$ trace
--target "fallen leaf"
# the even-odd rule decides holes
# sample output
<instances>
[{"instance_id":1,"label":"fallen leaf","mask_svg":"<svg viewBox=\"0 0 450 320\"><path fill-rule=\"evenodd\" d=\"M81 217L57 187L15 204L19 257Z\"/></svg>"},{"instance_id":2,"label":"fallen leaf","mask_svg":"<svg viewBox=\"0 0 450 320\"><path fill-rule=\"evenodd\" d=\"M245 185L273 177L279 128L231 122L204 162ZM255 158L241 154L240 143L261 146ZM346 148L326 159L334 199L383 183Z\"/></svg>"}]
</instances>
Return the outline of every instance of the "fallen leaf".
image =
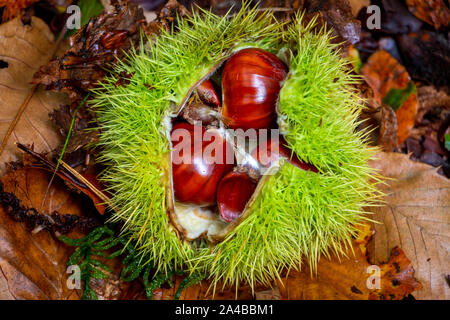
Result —
<instances>
[{"instance_id":1,"label":"fallen leaf","mask_svg":"<svg viewBox=\"0 0 450 320\"><path fill-rule=\"evenodd\" d=\"M349 2L350 4L353 16L355 16L356 17L361 9L370 5L370 0L350 0Z\"/></svg>"},{"instance_id":2,"label":"fallen leaf","mask_svg":"<svg viewBox=\"0 0 450 320\"><path fill-rule=\"evenodd\" d=\"M436 173L437 169L421 163L411 161L407 155L398 153L380 153L377 160L372 162L372 166L380 170L380 174L393 180L386 181L386 185L380 187L387 195L385 199L387 205L371 209L374 213L373 219L382 223L374 225L376 235L368 247L371 261L376 264L388 259L392 247L400 246L411 260L416 272L416 277L424 287L413 295L418 299L450 299L450 288L447 284L445 278L450 266L449 253L450 243L449 239L450 229L450 222L448 209L450 205L450 180Z\"/></svg>"},{"instance_id":3,"label":"fallen leaf","mask_svg":"<svg viewBox=\"0 0 450 320\"><path fill-rule=\"evenodd\" d=\"M397 135L398 128L397 127L397 119L395 111L391 107L387 105L383 105L381 109L381 119L380 134L378 144L382 147L384 151L393 151L397 145L398 138Z\"/></svg>"},{"instance_id":4,"label":"fallen leaf","mask_svg":"<svg viewBox=\"0 0 450 320\"><path fill-rule=\"evenodd\" d=\"M0 119L0 140L3 140L19 109L26 99L32 89L31 80L34 73L39 67L50 59L55 47L54 36L44 22L38 18L32 17L30 25L23 25L19 18L0 25L0 60L5 63L4 68L0 69L0 95L2 99L0 103L1 114ZM36 151L41 152L50 152L60 144L60 136L53 126L48 116L49 112L60 104L66 102L65 96L53 93L38 88L34 94L7 142L6 147L0 155L0 176L5 172L5 163L18 160L19 153L14 143L33 144Z\"/></svg>"},{"instance_id":5,"label":"fallen leaf","mask_svg":"<svg viewBox=\"0 0 450 320\"><path fill-rule=\"evenodd\" d=\"M367 244L372 240L373 236L376 232L372 229L370 224L363 224L359 229L359 233L357 237L354 241L359 247L363 255L367 256Z\"/></svg>"},{"instance_id":6,"label":"fallen leaf","mask_svg":"<svg viewBox=\"0 0 450 320\"><path fill-rule=\"evenodd\" d=\"M350 258L343 258L340 260L334 256L330 259L322 258L318 264L317 269L317 275L312 274L309 268L305 267L301 272L294 271L290 272L288 276L277 283L280 291L281 299L298 300L367 300L371 290L367 288L368 268L370 265L365 256L358 247L355 247L355 256L350 256Z\"/></svg>"},{"instance_id":7,"label":"fallen leaf","mask_svg":"<svg viewBox=\"0 0 450 320\"><path fill-rule=\"evenodd\" d=\"M109 201L110 197L104 190L104 188L98 179L96 175L88 173L81 174L72 168L68 166L65 162L61 162L61 166L57 168L57 165L47 158L45 155L37 153L21 144L18 144L19 149L23 150L28 155L34 159L30 159L26 156L23 161L27 161L27 166L41 168L53 173L65 181L68 186L79 193L82 192L91 199L97 210L102 216L105 212L106 208L105 201ZM102 199L97 192L97 191L102 193Z\"/></svg>"},{"instance_id":8,"label":"fallen leaf","mask_svg":"<svg viewBox=\"0 0 450 320\"><path fill-rule=\"evenodd\" d=\"M400 0L380 0L375 2L371 0L371 3L379 6L381 10L381 20L380 29L369 30L373 33L390 34L400 34L418 31L423 26L423 22L412 14L408 9L404 1ZM367 13L366 10L361 10L358 15L358 17L362 22L363 25L367 25L368 17L373 17L373 13Z\"/></svg>"},{"instance_id":9,"label":"fallen leaf","mask_svg":"<svg viewBox=\"0 0 450 320\"><path fill-rule=\"evenodd\" d=\"M392 103L391 107L396 108L398 144L402 143L408 136L414 126L418 106L417 93L413 90L407 90L403 91L404 95L396 93L398 89L403 90L408 88L412 83L409 75L405 68L385 50L379 50L372 55L367 62L361 69L361 73L366 81L372 88L374 92L374 97L379 103L384 102L388 102Z\"/></svg>"},{"instance_id":10,"label":"fallen leaf","mask_svg":"<svg viewBox=\"0 0 450 320\"><path fill-rule=\"evenodd\" d=\"M361 25L360 21L353 18L352 9L348 0L331 0L327 1L315 0L304 2L304 8L308 14L318 14L326 23L333 33L337 38L333 41L340 42L338 43L345 41L346 45L355 44L360 40Z\"/></svg>"},{"instance_id":11,"label":"fallen leaf","mask_svg":"<svg viewBox=\"0 0 450 320\"><path fill-rule=\"evenodd\" d=\"M447 58L450 56L450 43L446 35L435 32L421 30L417 32L400 35L397 39L397 44L399 48L406 67L410 75L415 79L434 84L436 86L445 86L450 84L450 59Z\"/></svg>"},{"instance_id":12,"label":"fallen leaf","mask_svg":"<svg viewBox=\"0 0 450 320\"><path fill-rule=\"evenodd\" d=\"M443 0L406 0L407 5L409 9L415 16L429 24L434 26L436 30L443 28L448 26L450 22L450 10L444 2Z\"/></svg>"},{"instance_id":13,"label":"fallen leaf","mask_svg":"<svg viewBox=\"0 0 450 320\"><path fill-rule=\"evenodd\" d=\"M219 286L217 287L215 293L208 280L203 280L198 284L187 287L181 293L180 300L253 300L253 293L249 285L241 285L236 291L236 288L227 288L223 289ZM184 277L180 276L175 276L173 288L168 288L164 287L157 289L154 293L154 300L173 300L180 284ZM255 291L262 291L267 290L267 288L257 287Z\"/></svg>"},{"instance_id":14,"label":"fallen leaf","mask_svg":"<svg viewBox=\"0 0 450 320\"><path fill-rule=\"evenodd\" d=\"M40 0L0 0L0 8L4 7L3 8L3 12L1 22L5 22L13 19L14 18L18 16L20 17L23 13L26 8L32 4L39 1Z\"/></svg>"},{"instance_id":15,"label":"fallen leaf","mask_svg":"<svg viewBox=\"0 0 450 320\"><path fill-rule=\"evenodd\" d=\"M69 275L66 271L66 262L74 249L65 245L48 232L43 231L33 234L21 223L16 222L7 215L4 209L0 207L0 278L6 278L8 285L8 292L16 299L79 299L79 294L76 290L72 290L67 287L66 281ZM50 214L56 211L67 214L82 216L86 211L85 203L66 190L61 182L55 180L41 209L41 203L49 182L49 174L43 170L35 169L21 169L4 175L3 181L5 192L12 192L21 200L23 205L28 208L39 208L42 213Z\"/></svg>"},{"instance_id":16,"label":"fallen leaf","mask_svg":"<svg viewBox=\"0 0 450 320\"><path fill-rule=\"evenodd\" d=\"M68 93L70 100L71 107L76 108L87 94L106 74L105 65L116 61L124 56L124 51L139 43L141 29L145 24L145 19L141 8L132 2L112 1L115 9L112 13L104 11L99 17L91 20L71 38L72 47L61 57L54 59L39 69L34 76L33 83L42 84L49 90L62 91Z\"/></svg>"},{"instance_id":17,"label":"fallen leaf","mask_svg":"<svg viewBox=\"0 0 450 320\"><path fill-rule=\"evenodd\" d=\"M432 86L422 86L417 89L419 102L419 106L418 111L416 117L416 123L422 122L424 116L427 112L433 108L438 107L443 107L448 110L450 110L450 95L443 90L439 90Z\"/></svg>"},{"instance_id":18,"label":"fallen leaf","mask_svg":"<svg viewBox=\"0 0 450 320\"><path fill-rule=\"evenodd\" d=\"M415 271L411 264L411 262L406 256L402 249L395 247L392 251L389 261L380 265L380 275L382 280L380 282L380 288L373 291L369 294L369 300L400 300L407 297L409 293L421 288L423 286L414 278Z\"/></svg>"},{"instance_id":19,"label":"fallen leaf","mask_svg":"<svg viewBox=\"0 0 450 320\"><path fill-rule=\"evenodd\" d=\"M339 258L333 255L330 259L322 257L318 265L317 274L313 275L307 266L301 272L296 271L289 273L287 277L277 282L280 293L282 299L323 300L401 300L422 286L415 278L411 262L399 248L394 248L391 257L388 262L375 266L369 262L366 253L366 247L373 235L373 230L367 225L363 225L358 238L353 241L352 248L347 250L347 257ZM372 282L372 269L380 269L379 289L371 286L378 284Z\"/></svg>"}]
</instances>

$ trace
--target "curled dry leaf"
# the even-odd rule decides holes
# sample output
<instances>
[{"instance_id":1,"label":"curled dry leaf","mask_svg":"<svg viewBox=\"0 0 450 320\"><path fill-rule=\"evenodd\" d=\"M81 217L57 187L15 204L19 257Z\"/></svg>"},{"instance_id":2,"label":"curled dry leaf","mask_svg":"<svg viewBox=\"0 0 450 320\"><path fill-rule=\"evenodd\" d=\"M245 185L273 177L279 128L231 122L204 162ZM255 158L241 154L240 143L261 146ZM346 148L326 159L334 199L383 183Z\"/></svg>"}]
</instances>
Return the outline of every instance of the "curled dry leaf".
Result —
<instances>
[{"instance_id":1,"label":"curled dry leaf","mask_svg":"<svg viewBox=\"0 0 450 320\"><path fill-rule=\"evenodd\" d=\"M416 118L416 123L422 122L424 116L427 112L433 108L438 107L443 107L448 110L450 110L450 95L443 90L439 90L432 86L421 86L423 87L418 87L417 92L418 90L419 107Z\"/></svg>"},{"instance_id":2,"label":"curled dry leaf","mask_svg":"<svg viewBox=\"0 0 450 320\"><path fill-rule=\"evenodd\" d=\"M415 16L431 25L433 25L437 30L448 26L450 22L450 10L447 6L443 0L406 0L409 9Z\"/></svg>"},{"instance_id":3,"label":"curled dry leaf","mask_svg":"<svg viewBox=\"0 0 450 320\"><path fill-rule=\"evenodd\" d=\"M24 156L22 161L29 167L42 168L56 175L66 182L66 184L71 189L79 193L83 193L91 199L98 212L102 215L105 213L106 207L105 201L107 202L109 198L102 185L95 175L87 173L81 174L69 166L63 161L57 169L57 165L47 158L46 155L37 153L22 144L18 144L19 148L26 153Z\"/></svg>"},{"instance_id":4,"label":"curled dry leaf","mask_svg":"<svg viewBox=\"0 0 450 320\"><path fill-rule=\"evenodd\" d=\"M387 52L383 50L379 50L372 55L367 62L361 69L361 72L367 82L372 88L374 92L374 98L380 103L384 102L388 104L396 110L398 144L402 143L409 135L414 125L418 106L417 94L415 91L415 86L405 68L394 58Z\"/></svg>"},{"instance_id":5,"label":"curled dry leaf","mask_svg":"<svg viewBox=\"0 0 450 320\"><path fill-rule=\"evenodd\" d=\"M319 14L319 21L323 20L337 37L334 41L339 42L339 43L345 41L345 45L354 44L360 40L361 25L359 21L353 17L352 8L348 0L337 0L327 1L313 0L311 1L304 1L303 8L310 14Z\"/></svg>"},{"instance_id":6,"label":"curled dry leaf","mask_svg":"<svg viewBox=\"0 0 450 320\"><path fill-rule=\"evenodd\" d=\"M106 74L105 65L116 61L124 56L124 52L134 45L138 44L140 40L140 30L145 24L145 19L141 8L132 2L112 1L114 12L104 12L97 18L93 19L71 38L72 46L61 58L56 58L46 65L41 67L34 76L33 83L42 84L49 90L61 91L69 93L72 108L76 107L82 100L90 88L91 90Z\"/></svg>"},{"instance_id":7,"label":"curled dry leaf","mask_svg":"<svg viewBox=\"0 0 450 320\"><path fill-rule=\"evenodd\" d=\"M43 64L48 62L55 47L54 38L47 25L40 18L32 17L30 25L23 25L19 18L0 25L0 55L3 67L0 71L0 95L2 99L0 103L0 140L4 139L11 124L14 120L20 108L32 90L31 80L34 72ZM60 144L60 137L49 119L48 114L53 108L66 101L63 95L48 92L38 88L34 94L7 142L3 151L0 155L0 175L6 171L4 163L17 160L19 153L14 143L34 144L35 150L39 152L50 152Z\"/></svg>"},{"instance_id":8,"label":"curled dry leaf","mask_svg":"<svg viewBox=\"0 0 450 320\"><path fill-rule=\"evenodd\" d=\"M418 299L450 299L450 288L447 284L445 278L448 273L450 264L449 253L450 244L448 235L450 234L450 223L448 211L450 204L450 180L436 173L437 169L425 164L411 161L407 155L396 153L380 153L372 164L373 167L379 169L381 175L394 179L386 181L382 189L387 195L385 199L386 205L378 208L371 209L374 214L373 219L382 223L374 225L376 235L368 247L372 263L379 263L387 260L392 247L400 246L411 260L415 270L417 278L424 287L413 295Z\"/></svg>"}]
</instances>

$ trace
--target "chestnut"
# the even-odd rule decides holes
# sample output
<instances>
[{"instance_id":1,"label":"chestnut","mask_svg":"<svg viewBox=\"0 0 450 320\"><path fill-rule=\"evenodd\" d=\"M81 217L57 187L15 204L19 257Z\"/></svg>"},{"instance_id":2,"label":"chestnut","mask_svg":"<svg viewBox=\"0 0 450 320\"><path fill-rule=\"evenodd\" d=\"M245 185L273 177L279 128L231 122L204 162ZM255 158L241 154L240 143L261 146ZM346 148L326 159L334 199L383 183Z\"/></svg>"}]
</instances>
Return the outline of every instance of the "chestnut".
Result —
<instances>
[{"instance_id":1,"label":"chestnut","mask_svg":"<svg viewBox=\"0 0 450 320\"><path fill-rule=\"evenodd\" d=\"M288 69L285 65L278 57L273 54L260 49L252 48L240 50L229 59L225 65L222 77L223 105L222 110L222 117L224 122L229 128L236 129L252 129L268 128L276 121L276 104L281 87L281 84L287 75Z\"/></svg>"},{"instance_id":2,"label":"chestnut","mask_svg":"<svg viewBox=\"0 0 450 320\"><path fill-rule=\"evenodd\" d=\"M225 221L230 222L239 217L242 213L247 203L255 191L258 183L245 172L233 171L224 176L220 182L217 191L217 201L220 214Z\"/></svg>"},{"instance_id":3,"label":"chestnut","mask_svg":"<svg viewBox=\"0 0 450 320\"><path fill-rule=\"evenodd\" d=\"M220 105L220 101L211 81L210 80L206 80L197 86L196 90L201 101L206 104L215 107L219 107Z\"/></svg>"},{"instance_id":4,"label":"chestnut","mask_svg":"<svg viewBox=\"0 0 450 320\"><path fill-rule=\"evenodd\" d=\"M234 155L232 146L223 138L218 134L217 130L207 130L203 127L198 125L194 125L184 122L180 122L173 125L171 136L172 146L172 177L175 199L181 202L194 204L204 206L215 204L217 185L221 178L233 169ZM210 159L205 154L206 148L213 149ZM211 137L210 142L206 137L205 133L209 133ZM217 155L214 150L222 151ZM190 154L183 154L186 152Z\"/></svg>"}]
</instances>

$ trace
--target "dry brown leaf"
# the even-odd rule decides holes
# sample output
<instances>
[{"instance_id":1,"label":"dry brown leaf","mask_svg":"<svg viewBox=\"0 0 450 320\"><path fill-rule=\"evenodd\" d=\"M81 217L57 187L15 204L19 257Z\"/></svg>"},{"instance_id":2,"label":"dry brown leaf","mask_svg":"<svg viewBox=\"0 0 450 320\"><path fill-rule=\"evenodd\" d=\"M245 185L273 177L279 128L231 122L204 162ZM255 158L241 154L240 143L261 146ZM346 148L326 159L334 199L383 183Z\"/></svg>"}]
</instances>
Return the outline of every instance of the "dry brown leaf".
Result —
<instances>
[{"instance_id":1,"label":"dry brown leaf","mask_svg":"<svg viewBox=\"0 0 450 320\"><path fill-rule=\"evenodd\" d=\"M28 7L34 3L40 1L38 0L0 0L0 8L4 7L3 8L3 12L2 17L0 21L5 22L14 18L18 16L21 16L27 7Z\"/></svg>"},{"instance_id":2,"label":"dry brown leaf","mask_svg":"<svg viewBox=\"0 0 450 320\"><path fill-rule=\"evenodd\" d=\"M141 31L145 24L145 19L141 8L135 3L121 0L117 0L112 3L116 9L112 12L102 12L99 17L92 19L71 38L71 47L60 57L53 59L49 62L45 61L33 77L33 83L41 84L49 90L66 92L69 96L71 107L74 108L79 105L90 89L94 88L97 84L107 73L105 66L124 57L125 52L133 46L135 47L139 44Z\"/></svg>"},{"instance_id":3,"label":"dry brown leaf","mask_svg":"<svg viewBox=\"0 0 450 320\"><path fill-rule=\"evenodd\" d=\"M370 0L349 0L352 11L352 14L356 17L358 13L361 9L370 5L371 4Z\"/></svg>"},{"instance_id":4,"label":"dry brown leaf","mask_svg":"<svg viewBox=\"0 0 450 320\"><path fill-rule=\"evenodd\" d=\"M371 55L366 64L360 70L366 81L372 88L374 92L374 97L380 104L391 89L405 89L411 81L410 77L404 66L403 66L386 51L380 50ZM397 121L397 128L398 144L402 143L409 135L414 126L418 105L417 93L413 91L396 111Z\"/></svg>"},{"instance_id":5,"label":"dry brown leaf","mask_svg":"<svg viewBox=\"0 0 450 320\"><path fill-rule=\"evenodd\" d=\"M403 250L396 246L391 252L391 256L388 262L380 265L380 273L381 279L380 284L380 288L372 291L369 295L369 300L399 300L407 297L412 292L422 288L422 286L414 276L415 272L410 260L406 256Z\"/></svg>"},{"instance_id":6,"label":"dry brown leaf","mask_svg":"<svg viewBox=\"0 0 450 320\"><path fill-rule=\"evenodd\" d=\"M308 266L300 272L292 272L277 285L282 299L323 300L399 300L405 298L412 292L420 288L421 284L414 277L415 273L410 261L400 248L394 248L388 262L378 265L380 272L380 289L369 287L371 281L370 277L373 268L366 255L366 246L373 236L373 232L369 225L363 225L358 238L353 241L353 250L347 250L347 256L340 259L333 255L330 259L322 258L318 265L317 274L312 276Z\"/></svg>"},{"instance_id":7,"label":"dry brown leaf","mask_svg":"<svg viewBox=\"0 0 450 320\"><path fill-rule=\"evenodd\" d=\"M416 123L422 122L424 115L433 108L438 107L443 107L448 110L450 110L450 95L443 90L439 90L432 86L422 86L417 88L418 97L419 101L419 108L416 117Z\"/></svg>"},{"instance_id":8,"label":"dry brown leaf","mask_svg":"<svg viewBox=\"0 0 450 320\"><path fill-rule=\"evenodd\" d=\"M434 26L437 30L443 27L447 27L450 22L450 9L448 8L443 0L406 0L409 9L416 17L429 24Z\"/></svg>"},{"instance_id":9,"label":"dry brown leaf","mask_svg":"<svg viewBox=\"0 0 450 320\"><path fill-rule=\"evenodd\" d=\"M369 265L365 256L358 247L355 247L355 256L350 256L350 258L344 258L340 261L334 256L330 259L322 258L318 264L317 271L317 276L312 276L310 270L307 266L301 272L293 271L282 282L278 282L278 286L281 294L281 299L300 300L368 300L370 291L367 287L366 282L369 275L367 272Z\"/></svg>"},{"instance_id":10,"label":"dry brown leaf","mask_svg":"<svg viewBox=\"0 0 450 320\"><path fill-rule=\"evenodd\" d=\"M380 134L378 144L382 147L384 151L393 151L397 145L398 138L397 135L398 128L397 123L397 119L395 111L389 106L383 105L381 109L381 119Z\"/></svg>"},{"instance_id":11,"label":"dry brown leaf","mask_svg":"<svg viewBox=\"0 0 450 320\"><path fill-rule=\"evenodd\" d=\"M450 181L436 172L436 168L420 163L411 161L407 155L396 153L380 153L377 160L372 163L373 167L381 170L380 174L396 180L387 181L387 185L382 188L387 195L386 200L386 205L372 210L375 214L373 219L383 224L375 224L376 235L368 248L372 263L378 263L388 259L392 247L400 246L411 260L416 272L416 277L424 286L413 295L418 299L450 299L450 289L445 279L450 269L449 251L450 245L450 217L449 213L450 199Z\"/></svg>"},{"instance_id":12,"label":"dry brown leaf","mask_svg":"<svg viewBox=\"0 0 450 320\"><path fill-rule=\"evenodd\" d=\"M0 284L7 282L7 291L14 299L79 299L78 292L67 288L66 282L68 275L66 271L68 258L74 249L65 245L54 237L47 231L43 231L33 234L22 223L14 222L0 206ZM5 192L12 192L21 200L23 205L28 208L40 208L43 197L46 191L49 179L49 173L38 169L21 169L4 175L3 181ZM86 209L79 197L73 196L63 185L61 181L54 181L40 212L49 214L56 210L61 213L70 214L81 216ZM6 290L0 286L0 293Z\"/></svg>"},{"instance_id":13,"label":"dry brown leaf","mask_svg":"<svg viewBox=\"0 0 450 320\"><path fill-rule=\"evenodd\" d=\"M1 99L0 106L0 141L4 138L19 109L29 94L32 88L31 81L34 73L42 64L46 64L54 51L54 36L44 22L38 18L32 17L30 25L23 25L19 17L0 26L0 59L8 64L7 68L0 69L0 95ZM19 153L14 143L19 142L25 144L34 144L34 149L38 152L50 152L60 144L60 137L47 115L58 105L67 102L63 95L49 92L38 88L21 117L0 157L0 176L5 172L4 163L17 160Z\"/></svg>"}]
</instances>

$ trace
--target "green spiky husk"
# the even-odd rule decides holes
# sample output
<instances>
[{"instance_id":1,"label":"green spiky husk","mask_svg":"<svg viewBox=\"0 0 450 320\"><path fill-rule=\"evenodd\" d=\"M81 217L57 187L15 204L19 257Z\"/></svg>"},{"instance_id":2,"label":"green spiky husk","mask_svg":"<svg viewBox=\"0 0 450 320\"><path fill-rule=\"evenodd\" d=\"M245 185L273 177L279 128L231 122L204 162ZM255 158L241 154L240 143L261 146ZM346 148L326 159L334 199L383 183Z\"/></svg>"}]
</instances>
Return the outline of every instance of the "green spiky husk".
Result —
<instances>
[{"instance_id":1,"label":"green spiky husk","mask_svg":"<svg viewBox=\"0 0 450 320\"><path fill-rule=\"evenodd\" d=\"M341 255L349 244L358 224L365 219L363 208L376 202L377 194L374 184L369 182L375 175L367 161L376 151L366 145L364 133L355 131L361 106L352 86L357 80L346 67L348 62L340 58L336 45L330 43L330 34L324 30L313 32L313 23L303 27L301 14L287 27L276 22L270 13L260 13L245 6L236 16L221 18L207 12L195 13L192 18L179 21L177 29L170 32L164 32L145 49L130 54L127 61L114 66L114 75L106 79L95 92L95 99L101 131L100 145L102 149L101 160L108 166L102 178L110 187L116 211L112 220L124 222L124 234L137 242L142 253L163 271L172 266L178 269L207 273L215 286L222 279L224 285L246 282L253 286L257 283L268 284L286 269L299 268L302 260L307 260L314 269L320 255L334 252ZM290 74L280 93L280 112L287 131L286 138L292 148L302 159L320 168L321 174L303 171L285 162L279 172L269 178L250 210L250 215L219 244L212 246L204 242L200 245L180 240L169 221L166 204L169 144L161 123L167 111L180 103L194 84L201 79L218 63L242 47L257 47L276 53L288 51ZM128 86L116 86L119 76L123 72L133 75Z\"/></svg>"}]
</instances>

